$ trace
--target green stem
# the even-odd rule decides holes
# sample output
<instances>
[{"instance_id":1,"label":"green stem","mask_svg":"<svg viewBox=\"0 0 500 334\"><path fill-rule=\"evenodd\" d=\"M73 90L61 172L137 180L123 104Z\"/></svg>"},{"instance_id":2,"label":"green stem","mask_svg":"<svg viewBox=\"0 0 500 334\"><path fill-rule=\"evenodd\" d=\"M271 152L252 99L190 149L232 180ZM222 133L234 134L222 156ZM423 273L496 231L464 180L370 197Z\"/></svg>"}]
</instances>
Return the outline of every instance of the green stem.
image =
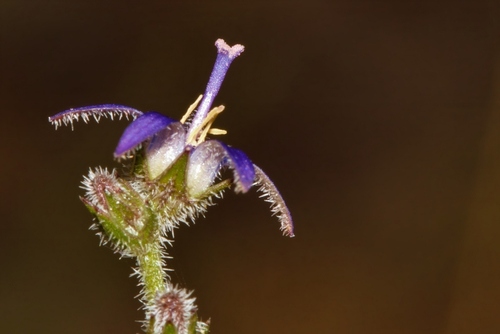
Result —
<instances>
[{"instance_id":1,"label":"green stem","mask_svg":"<svg viewBox=\"0 0 500 334\"><path fill-rule=\"evenodd\" d=\"M137 259L140 273L142 276L142 280L144 284L143 298L146 305L152 305L157 294L165 289L166 277L162 264L162 259L161 246L159 242L145 245L144 251L137 255Z\"/></svg>"}]
</instances>

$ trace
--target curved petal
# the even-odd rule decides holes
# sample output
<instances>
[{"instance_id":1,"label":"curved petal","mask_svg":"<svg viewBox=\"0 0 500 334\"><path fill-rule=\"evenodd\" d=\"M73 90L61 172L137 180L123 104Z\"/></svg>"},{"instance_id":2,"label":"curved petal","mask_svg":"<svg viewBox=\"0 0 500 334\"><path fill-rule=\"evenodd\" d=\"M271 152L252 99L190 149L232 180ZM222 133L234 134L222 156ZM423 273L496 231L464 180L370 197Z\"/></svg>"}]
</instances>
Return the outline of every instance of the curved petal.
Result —
<instances>
[{"instance_id":1,"label":"curved petal","mask_svg":"<svg viewBox=\"0 0 500 334\"><path fill-rule=\"evenodd\" d=\"M233 170L233 175L236 192L245 192L249 190L253 183L255 176L255 171L252 163L248 157L242 151L228 146L218 141L210 140L204 142L195 148L189 158L186 181L189 193L194 196L200 195L206 191L213 183L221 167L228 166Z\"/></svg>"},{"instance_id":2,"label":"curved petal","mask_svg":"<svg viewBox=\"0 0 500 334\"><path fill-rule=\"evenodd\" d=\"M184 128L180 122L176 122L170 124L164 129L155 134L151 140L146 152L147 166L150 178L154 179L157 177L170 167L173 162L181 155L185 148L186 132Z\"/></svg>"},{"instance_id":3,"label":"curved petal","mask_svg":"<svg viewBox=\"0 0 500 334\"><path fill-rule=\"evenodd\" d=\"M176 121L164 115L154 112L148 112L140 116L127 127L122 135L116 148L114 154L117 158L122 156L129 151L135 148L144 141L152 136L172 123Z\"/></svg>"},{"instance_id":4,"label":"curved petal","mask_svg":"<svg viewBox=\"0 0 500 334\"><path fill-rule=\"evenodd\" d=\"M117 116L120 120L124 115L127 120L129 116L135 118L143 114L141 111L123 105L107 104L99 105L68 109L50 117L49 116L49 121L57 127L63 125L71 124L73 128L73 121L78 121L80 117L87 123L91 116L99 123L100 116L113 118Z\"/></svg>"},{"instance_id":5,"label":"curved petal","mask_svg":"<svg viewBox=\"0 0 500 334\"><path fill-rule=\"evenodd\" d=\"M245 193L250 189L254 181L255 177L255 172L254 165L244 152L238 149L230 147L221 142L218 142L225 148L227 155L226 153L227 160L224 162L229 165L233 170L235 189L236 192L241 192Z\"/></svg>"},{"instance_id":6,"label":"curved petal","mask_svg":"<svg viewBox=\"0 0 500 334\"><path fill-rule=\"evenodd\" d=\"M292 218L289 210L285 202L277 188L267 175L261 170L258 166L254 165L256 176L255 184L259 187L257 191L262 193L261 197L265 198L265 201L271 204L271 210L272 214L277 216L279 221L281 224L281 228L280 228L285 236L294 237L294 227Z\"/></svg>"}]
</instances>

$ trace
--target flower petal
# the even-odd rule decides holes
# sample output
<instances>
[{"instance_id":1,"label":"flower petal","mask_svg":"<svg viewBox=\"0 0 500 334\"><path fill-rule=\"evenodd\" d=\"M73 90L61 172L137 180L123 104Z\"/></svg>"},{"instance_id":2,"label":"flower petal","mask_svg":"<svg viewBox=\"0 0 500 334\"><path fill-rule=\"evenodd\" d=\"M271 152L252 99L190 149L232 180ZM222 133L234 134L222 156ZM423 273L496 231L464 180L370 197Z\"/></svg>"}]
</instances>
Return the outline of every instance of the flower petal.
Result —
<instances>
[{"instance_id":1,"label":"flower petal","mask_svg":"<svg viewBox=\"0 0 500 334\"><path fill-rule=\"evenodd\" d=\"M115 157L117 158L122 156L129 151L135 148L144 141L152 136L172 123L176 121L164 115L154 112L148 112L140 116L127 127L119 141L118 145L114 153Z\"/></svg>"},{"instance_id":2,"label":"flower petal","mask_svg":"<svg viewBox=\"0 0 500 334\"><path fill-rule=\"evenodd\" d=\"M277 188L267 175L261 170L258 166L254 165L256 176L255 185L259 186L257 191L263 194L259 197L265 198L265 201L271 204L271 210L272 214L277 216L279 221L281 224L281 228L280 228L285 236L294 237L294 227L292 218L289 210L285 202Z\"/></svg>"},{"instance_id":3,"label":"flower petal","mask_svg":"<svg viewBox=\"0 0 500 334\"><path fill-rule=\"evenodd\" d=\"M240 150L230 147L216 140L210 140L202 143L193 151L189 158L187 173L187 186L189 193L195 197L204 193L213 183L221 167L228 166L233 170L233 175L236 192L245 192L249 190L253 183L255 176L255 171L252 163L248 157Z\"/></svg>"},{"instance_id":4,"label":"flower petal","mask_svg":"<svg viewBox=\"0 0 500 334\"><path fill-rule=\"evenodd\" d=\"M235 191L244 193L248 191L251 187L253 183L255 178L255 174L254 165L244 152L238 149L230 147L221 142L218 142L226 149L226 155L227 159L226 163L233 169L234 173Z\"/></svg>"},{"instance_id":5,"label":"flower petal","mask_svg":"<svg viewBox=\"0 0 500 334\"><path fill-rule=\"evenodd\" d=\"M63 125L71 124L73 127L73 121L78 121L80 117L86 122L93 116L96 121L98 122L101 116L107 117L109 116L112 120L115 116L120 119L124 116L128 119L129 115L135 118L143 114L141 111L126 106L111 104L105 104L101 105L91 106L68 109L53 116L49 117L49 121L57 127Z\"/></svg>"},{"instance_id":6,"label":"flower petal","mask_svg":"<svg viewBox=\"0 0 500 334\"><path fill-rule=\"evenodd\" d=\"M186 132L184 128L180 122L175 122L169 124L165 129L161 130L153 136L146 152L147 162L147 166L149 173L149 178L154 179L157 177L170 167L173 162L181 155L185 148Z\"/></svg>"},{"instance_id":7,"label":"flower petal","mask_svg":"<svg viewBox=\"0 0 500 334\"><path fill-rule=\"evenodd\" d=\"M189 157L186 180L188 192L195 197L204 193L213 183L222 165L225 155L225 151L218 141L210 140L204 142L196 147Z\"/></svg>"}]
</instances>

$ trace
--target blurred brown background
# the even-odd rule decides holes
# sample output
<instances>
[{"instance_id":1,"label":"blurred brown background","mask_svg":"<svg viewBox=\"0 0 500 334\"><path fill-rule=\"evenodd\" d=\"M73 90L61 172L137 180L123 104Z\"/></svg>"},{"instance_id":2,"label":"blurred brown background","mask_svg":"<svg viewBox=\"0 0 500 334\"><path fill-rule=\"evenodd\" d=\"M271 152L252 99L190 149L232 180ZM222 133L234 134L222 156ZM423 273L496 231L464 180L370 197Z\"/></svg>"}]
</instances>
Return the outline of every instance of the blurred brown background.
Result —
<instances>
[{"instance_id":1,"label":"blurred brown background","mask_svg":"<svg viewBox=\"0 0 500 334\"><path fill-rule=\"evenodd\" d=\"M171 255L172 281L195 291L202 318L212 318L213 334L288 333L500 333L500 8L498 1L142 1L0 1L0 108L1 112L0 221L0 333L45 333L58 334L139 333L142 311L138 311L136 278L128 278L133 261L121 259L107 247L98 247L98 239L89 229L91 217L79 200L79 182L90 166L117 166L111 155L126 122L104 122L54 130L46 118L66 108L105 103L125 104L144 111L157 110L177 119L203 90L215 58L214 41L220 37L248 48L233 64L216 102L228 107L215 126L229 130L224 141L244 150L277 183L296 220L296 239L281 237L277 221L270 217L266 205L252 192L241 197L231 193L194 226L178 229Z\"/></svg>"}]
</instances>

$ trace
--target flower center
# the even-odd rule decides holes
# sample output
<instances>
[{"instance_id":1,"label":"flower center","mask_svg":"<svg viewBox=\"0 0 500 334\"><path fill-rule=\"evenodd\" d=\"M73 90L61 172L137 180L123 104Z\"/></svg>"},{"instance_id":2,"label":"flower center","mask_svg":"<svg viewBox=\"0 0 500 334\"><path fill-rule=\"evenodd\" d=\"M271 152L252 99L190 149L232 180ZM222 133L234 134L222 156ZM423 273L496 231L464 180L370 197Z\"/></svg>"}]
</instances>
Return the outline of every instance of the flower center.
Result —
<instances>
[{"instance_id":1,"label":"flower center","mask_svg":"<svg viewBox=\"0 0 500 334\"><path fill-rule=\"evenodd\" d=\"M192 129L189 133L189 135L186 140L186 145L196 146L200 144L205 141L207 134L218 135L223 135L227 133L227 131L222 129L212 128L211 127L216 118L216 117L226 108L222 105L212 109L206 116L203 120L201 124ZM194 112L199 103L202 98L201 94L194 103L190 105L187 111L182 118L180 122L184 124Z\"/></svg>"}]
</instances>

